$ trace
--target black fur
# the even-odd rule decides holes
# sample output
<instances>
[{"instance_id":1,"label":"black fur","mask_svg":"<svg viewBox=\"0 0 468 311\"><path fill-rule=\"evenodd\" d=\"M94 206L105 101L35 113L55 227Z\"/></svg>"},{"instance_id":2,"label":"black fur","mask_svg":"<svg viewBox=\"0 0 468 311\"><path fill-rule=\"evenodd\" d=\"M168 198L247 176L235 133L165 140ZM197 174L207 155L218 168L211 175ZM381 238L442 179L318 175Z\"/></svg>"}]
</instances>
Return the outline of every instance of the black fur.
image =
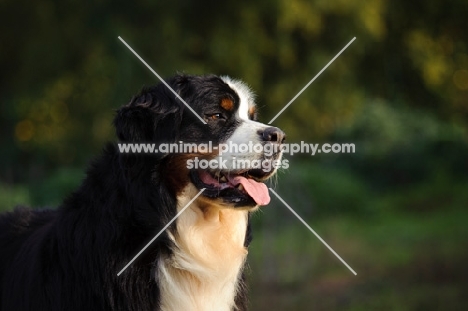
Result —
<instances>
[{"instance_id":1,"label":"black fur","mask_svg":"<svg viewBox=\"0 0 468 311\"><path fill-rule=\"evenodd\" d=\"M80 188L71 195L55 210L32 210L18 206L14 211L0 216L0 306L3 311L50 310L119 310L152 311L159 310L160 297L157 282L155 258L162 254L171 254L171 241L165 232L121 275L116 275L133 257L176 213L176 197L181 188L189 182L188 174L168 171L169 164L176 160L170 155L131 155L120 154L115 144L107 144L101 157L92 163ZM161 84L144 90L118 111L114 122L119 140L125 142L166 142L211 140L216 143L225 140L230 134L238 121L227 112L226 120L203 125L166 87ZM230 97L238 107L238 95L216 76L199 77L180 75L167 82L202 116L215 112L214 106L205 103L219 101L221 97ZM245 285L241 285L242 290L236 298L240 310L246 310ZM251 239L250 229L245 241L247 246Z\"/></svg>"}]
</instances>

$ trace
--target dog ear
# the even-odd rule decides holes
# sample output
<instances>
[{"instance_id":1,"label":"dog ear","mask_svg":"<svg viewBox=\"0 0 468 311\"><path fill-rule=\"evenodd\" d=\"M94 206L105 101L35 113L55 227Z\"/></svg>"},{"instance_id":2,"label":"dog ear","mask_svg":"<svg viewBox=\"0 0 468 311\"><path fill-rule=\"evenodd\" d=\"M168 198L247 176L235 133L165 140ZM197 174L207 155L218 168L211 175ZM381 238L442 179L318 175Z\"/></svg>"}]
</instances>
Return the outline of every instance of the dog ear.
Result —
<instances>
[{"instance_id":1,"label":"dog ear","mask_svg":"<svg viewBox=\"0 0 468 311\"><path fill-rule=\"evenodd\" d=\"M138 97L133 99L128 105L124 106L117 111L117 114L114 120L114 125L116 129L116 133L120 141L127 142L147 142L151 141L153 128L152 121L153 112L143 104L136 104Z\"/></svg>"},{"instance_id":2,"label":"dog ear","mask_svg":"<svg viewBox=\"0 0 468 311\"><path fill-rule=\"evenodd\" d=\"M161 83L154 87L149 88L145 88L126 105L119 109L114 120L114 125L116 129L116 133L120 141L127 142L152 142L159 143L176 141L182 117L184 106L168 88ZM167 82L176 93L181 94L187 81L184 76L177 76Z\"/></svg>"}]
</instances>

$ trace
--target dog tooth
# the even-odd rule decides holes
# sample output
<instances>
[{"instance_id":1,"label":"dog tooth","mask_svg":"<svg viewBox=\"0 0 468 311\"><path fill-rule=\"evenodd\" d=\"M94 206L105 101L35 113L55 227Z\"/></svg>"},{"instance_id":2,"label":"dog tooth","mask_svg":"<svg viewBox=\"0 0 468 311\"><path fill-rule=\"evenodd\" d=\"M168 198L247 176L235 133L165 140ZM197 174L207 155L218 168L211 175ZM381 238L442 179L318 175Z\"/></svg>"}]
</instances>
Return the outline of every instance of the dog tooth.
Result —
<instances>
[{"instance_id":1,"label":"dog tooth","mask_svg":"<svg viewBox=\"0 0 468 311\"><path fill-rule=\"evenodd\" d=\"M240 191L244 190L244 188L242 184L239 184L237 188L239 189L237 190L242 190Z\"/></svg>"},{"instance_id":2,"label":"dog tooth","mask_svg":"<svg viewBox=\"0 0 468 311\"><path fill-rule=\"evenodd\" d=\"M223 175L219 180L219 181L225 183L223 182L227 182L227 178Z\"/></svg>"}]
</instances>

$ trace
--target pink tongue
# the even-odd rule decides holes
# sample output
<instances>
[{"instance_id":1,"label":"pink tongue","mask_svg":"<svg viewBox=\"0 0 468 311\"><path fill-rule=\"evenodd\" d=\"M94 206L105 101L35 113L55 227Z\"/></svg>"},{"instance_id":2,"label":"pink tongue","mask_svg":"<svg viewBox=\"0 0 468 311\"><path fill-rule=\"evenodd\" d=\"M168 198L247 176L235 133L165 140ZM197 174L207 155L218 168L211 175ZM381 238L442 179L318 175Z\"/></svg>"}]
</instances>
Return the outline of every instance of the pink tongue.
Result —
<instances>
[{"instance_id":1,"label":"pink tongue","mask_svg":"<svg viewBox=\"0 0 468 311\"><path fill-rule=\"evenodd\" d=\"M246 178L242 176L237 175L233 176L227 176L228 180L231 185L236 186L241 183L249 196L253 198L258 205L266 205L270 202L270 198L268 190L265 184L260 182L256 182L255 180ZM229 187L228 184L219 183L217 179L213 178L210 174L204 171L200 171L200 178L205 184L209 184L218 187Z\"/></svg>"},{"instance_id":2,"label":"pink tongue","mask_svg":"<svg viewBox=\"0 0 468 311\"><path fill-rule=\"evenodd\" d=\"M235 186L241 183L245 190L249 195L249 196L253 198L258 205L266 205L270 202L270 198L268 190L265 184L260 182L256 182L256 181L252 179L248 179L242 176L236 176L232 177L228 177L229 182Z\"/></svg>"}]
</instances>

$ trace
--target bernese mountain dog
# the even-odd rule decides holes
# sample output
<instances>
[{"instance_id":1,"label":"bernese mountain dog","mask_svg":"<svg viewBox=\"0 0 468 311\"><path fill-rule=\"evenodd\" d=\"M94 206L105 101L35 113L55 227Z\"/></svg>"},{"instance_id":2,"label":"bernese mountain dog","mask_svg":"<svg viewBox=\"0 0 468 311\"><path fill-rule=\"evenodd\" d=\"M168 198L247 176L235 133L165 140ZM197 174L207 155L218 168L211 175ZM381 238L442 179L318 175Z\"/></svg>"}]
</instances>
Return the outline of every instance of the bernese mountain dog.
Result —
<instances>
[{"instance_id":1,"label":"bernese mountain dog","mask_svg":"<svg viewBox=\"0 0 468 311\"><path fill-rule=\"evenodd\" d=\"M252 166L240 168L234 167L235 159L249 160L276 161L281 160L281 151L271 153L231 150L222 155L225 167L202 169L187 165L188 161L196 159L221 159L217 146L228 143L244 143L281 145L286 135L281 130L258 122L253 94L244 83L230 78L212 75L194 76L181 74L165 81L207 124L204 124L162 83L146 89L117 111L114 122L119 143L109 143L99 158L92 163L82 184L55 210L32 210L21 206L0 216L0 307L2 311L59 310L212 311L247 310L247 299L243 271L249 244L251 240L250 213L262 205L269 204L269 194L264 182L276 172L274 165L269 171ZM208 152L184 152L122 153L118 146L123 143L152 143L156 145L179 143L211 143L214 148ZM206 189L124 272L117 274L135 255L199 193L201 189Z\"/></svg>"}]
</instances>

